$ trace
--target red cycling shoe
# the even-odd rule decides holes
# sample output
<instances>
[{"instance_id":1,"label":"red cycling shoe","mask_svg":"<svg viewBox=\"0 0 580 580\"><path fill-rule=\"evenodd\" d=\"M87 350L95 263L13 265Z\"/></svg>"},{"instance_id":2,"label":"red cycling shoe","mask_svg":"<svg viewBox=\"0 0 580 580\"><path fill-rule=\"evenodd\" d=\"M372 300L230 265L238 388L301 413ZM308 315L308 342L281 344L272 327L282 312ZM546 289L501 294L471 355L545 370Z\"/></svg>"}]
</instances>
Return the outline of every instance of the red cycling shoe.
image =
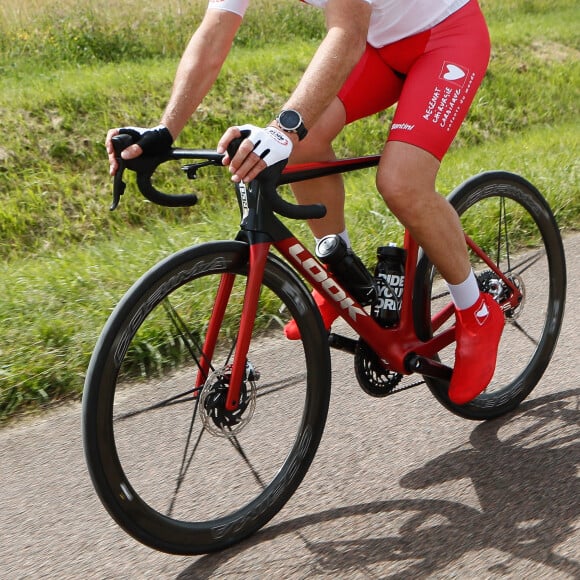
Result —
<instances>
[{"instance_id":1,"label":"red cycling shoe","mask_svg":"<svg viewBox=\"0 0 580 580\"><path fill-rule=\"evenodd\" d=\"M462 405L471 401L487 388L494 374L499 343L505 322L503 311L490 294L482 293L474 306L464 310L456 310L456 344L455 363L448 393L450 399L454 404Z\"/></svg>"},{"instance_id":2,"label":"red cycling shoe","mask_svg":"<svg viewBox=\"0 0 580 580\"><path fill-rule=\"evenodd\" d=\"M338 316L336 309L327 301L325 297L315 290L313 290L312 295L322 317L323 323L326 330L330 330L331 325ZM300 333L294 320L290 320L284 327L284 333L289 340L296 340L300 339Z\"/></svg>"}]
</instances>

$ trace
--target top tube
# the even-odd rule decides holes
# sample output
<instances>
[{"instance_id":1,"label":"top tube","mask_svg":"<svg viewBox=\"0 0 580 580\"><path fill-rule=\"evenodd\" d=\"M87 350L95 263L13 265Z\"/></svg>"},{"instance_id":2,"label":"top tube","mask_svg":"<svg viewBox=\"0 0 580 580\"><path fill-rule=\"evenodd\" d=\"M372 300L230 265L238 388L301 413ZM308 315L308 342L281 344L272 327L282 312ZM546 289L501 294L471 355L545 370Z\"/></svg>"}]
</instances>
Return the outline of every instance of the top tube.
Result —
<instances>
[{"instance_id":1,"label":"top tube","mask_svg":"<svg viewBox=\"0 0 580 580\"><path fill-rule=\"evenodd\" d=\"M326 162L318 162L290 165L284 169L278 181L278 185L282 185L312 179L329 175L344 173L379 165L381 155L371 155L359 157L344 158Z\"/></svg>"}]
</instances>

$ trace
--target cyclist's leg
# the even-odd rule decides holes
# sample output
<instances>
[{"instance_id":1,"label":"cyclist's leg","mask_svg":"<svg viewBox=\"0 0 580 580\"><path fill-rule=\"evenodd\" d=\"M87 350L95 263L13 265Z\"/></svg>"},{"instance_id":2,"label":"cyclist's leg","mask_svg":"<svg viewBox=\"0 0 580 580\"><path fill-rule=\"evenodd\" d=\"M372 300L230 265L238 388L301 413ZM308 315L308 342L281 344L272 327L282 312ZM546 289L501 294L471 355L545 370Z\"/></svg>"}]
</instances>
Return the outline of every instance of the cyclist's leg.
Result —
<instances>
[{"instance_id":1,"label":"cyclist's leg","mask_svg":"<svg viewBox=\"0 0 580 580\"><path fill-rule=\"evenodd\" d=\"M309 131L308 136L295 148L290 160L293 163L328 161L337 159L331 144L346 124L386 109L396 102L403 84L401 76L394 72L380 57L377 50L369 45L339 93L319 120ZM322 219L309 221L309 226L317 238L330 234L342 232L345 228L344 209L344 186L341 174L292 184L293 193L301 204L324 203L327 208L327 215Z\"/></svg>"},{"instance_id":2,"label":"cyclist's leg","mask_svg":"<svg viewBox=\"0 0 580 580\"><path fill-rule=\"evenodd\" d=\"M446 280L453 284L458 284L466 279L470 271L470 267L464 238L459 219L455 211L435 189L435 181L440 165L439 160L426 150L404 142L389 141L385 146L377 176L377 186L389 208L410 232L416 241L423 247Z\"/></svg>"},{"instance_id":3,"label":"cyclist's leg","mask_svg":"<svg viewBox=\"0 0 580 580\"><path fill-rule=\"evenodd\" d=\"M390 208L422 247L448 283L455 284L468 280L473 276L458 215L449 203L435 191L435 179L439 165L438 160L429 153L415 146L400 142L390 142L386 145L377 179L378 187ZM449 395L453 402L460 404L467 403L485 389L493 375L499 341L504 324L503 314L498 304L489 295L481 296L475 279L476 300L470 307L457 311L456 357Z\"/></svg>"},{"instance_id":4,"label":"cyclist's leg","mask_svg":"<svg viewBox=\"0 0 580 580\"><path fill-rule=\"evenodd\" d=\"M331 161L336 158L332 145L333 141L347 123L388 108L397 100L402 84L402 79L378 57L377 50L369 46L336 98L306 137L295 149L291 158L291 163L322 161ZM345 193L342 175L334 175L291 185L294 194L300 204L323 203L327 206L327 215L322 219L309 221L309 227L317 239L330 234L346 234L346 227L344 215L344 203ZM325 326L328 330L337 316L336 310L328 304L323 296L314 290L313 295L322 317ZM301 336L294 321L289 321L284 330L288 339L295 340Z\"/></svg>"},{"instance_id":5,"label":"cyclist's leg","mask_svg":"<svg viewBox=\"0 0 580 580\"><path fill-rule=\"evenodd\" d=\"M324 203L328 211L323 219L309 220L308 224L315 238L320 238L330 234L341 234L346 237L346 229L344 215L344 202L345 194L342 176L338 174L291 185L293 193L300 204ZM331 161L336 158L331 143L344 126L345 113L342 103L336 98L328 108L316 125L310 129L307 137L296 146L290 159L290 163L301 163L317 161ZM336 311L318 291L312 290L313 298L320 311L324 326L328 330L337 317ZM293 318L284 327L285 336L291 340L300 340L300 333L296 323Z\"/></svg>"},{"instance_id":6,"label":"cyclist's leg","mask_svg":"<svg viewBox=\"0 0 580 580\"><path fill-rule=\"evenodd\" d=\"M329 234L339 233L345 231L344 206L344 200L345 194L342 176L337 174L303 182L291 184L292 191L299 203L304 204L322 203L326 205L327 213L323 219L308 220L308 224L316 239ZM344 127L346 115L342 102L336 97L316 124L310 129L307 137L295 147L289 163L298 163L332 161L336 159L331 143Z\"/></svg>"},{"instance_id":7,"label":"cyclist's leg","mask_svg":"<svg viewBox=\"0 0 580 580\"><path fill-rule=\"evenodd\" d=\"M456 360L450 388L450 397L459 404L469 401L485 389L493 374L498 343L503 327L503 315L498 305L487 297L481 296L469 260L463 234L457 214L435 190L435 182L441 159L449 147L463 120L486 71L489 55L489 39L485 23L476 2L471 2L432 30L387 47L381 51L382 57L407 74L377 176L377 186L388 206L423 248L455 293L461 294L462 310L458 312ZM486 357L480 357L482 349L486 351Z\"/></svg>"},{"instance_id":8,"label":"cyclist's leg","mask_svg":"<svg viewBox=\"0 0 580 580\"><path fill-rule=\"evenodd\" d=\"M436 192L435 183L441 160L449 148L467 112L486 71L489 58L489 36L477 2L473 1L432 29L380 49L381 57L406 75L377 176L378 187L388 206L429 254L448 284L458 285L465 280L470 270L467 252L459 219L455 212Z\"/></svg>"}]
</instances>

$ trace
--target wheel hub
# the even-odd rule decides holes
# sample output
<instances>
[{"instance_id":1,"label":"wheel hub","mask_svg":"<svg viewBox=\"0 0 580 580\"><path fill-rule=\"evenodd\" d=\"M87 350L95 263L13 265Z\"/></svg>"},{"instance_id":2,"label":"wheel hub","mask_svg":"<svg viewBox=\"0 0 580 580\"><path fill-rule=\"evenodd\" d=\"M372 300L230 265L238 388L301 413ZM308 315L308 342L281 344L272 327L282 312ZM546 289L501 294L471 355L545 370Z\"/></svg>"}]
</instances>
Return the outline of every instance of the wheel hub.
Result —
<instances>
[{"instance_id":1,"label":"wheel hub","mask_svg":"<svg viewBox=\"0 0 580 580\"><path fill-rule=\"evenodd\" d=\"M514 305L510 299L512 296L510 288L493 271L489 270L477 275L478 283L480 290L489 294L501 305L504 306L504 312L507 318L514 320L518 318L522 313L525 300L525 288L523 280L518 274L512 273L506 274L506 276L518 290L520 295L520 299L518 303ZM507 309L504 305L508 305Z\"/></svg>"},{"instance_id":2,"label":"wheel hub","mask_svg":"<svg viewBox=\"0 0 580 580\"><path fill-rule=\"evenodd\" d=\"M248 424L252 417L255 409L256 391L256 381L260 376L250 363L246 363L246 372L240 388L240 401L238 407L231 411L225 408L231 377L231 364L210 374L201 392L199 411L206 430L217 436L232 437L238 434Z\"/></svg>"}]
</instances>

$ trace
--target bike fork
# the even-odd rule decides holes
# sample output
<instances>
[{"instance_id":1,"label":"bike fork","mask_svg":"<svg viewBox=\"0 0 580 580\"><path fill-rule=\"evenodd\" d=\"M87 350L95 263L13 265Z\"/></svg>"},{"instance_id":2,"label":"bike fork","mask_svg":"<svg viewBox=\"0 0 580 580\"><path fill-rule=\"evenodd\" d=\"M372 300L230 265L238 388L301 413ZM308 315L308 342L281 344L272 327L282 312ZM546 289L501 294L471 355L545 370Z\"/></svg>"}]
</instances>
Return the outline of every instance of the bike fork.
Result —
<instances>
[{"instance_id":1,"label":"bike fork","mask_svg":"<svg viewBox=\"0 0 580 580\"><path fill-rule=\"evenodd\" d=\"M226 410L233 411L238 408L240 400L241 384L245 377L247 357L258 307L259 296L268 254L270 249L270 243L261 243L251 244L249 250L249 269L243 302L243 306L232 365L228 391L225 406ZM197 380L197 387L201 387L206 380L209 372L219 333L230 297L236 274L227 273L222 276L204 343Z\"/></svg>"},{"instance_id":2,"label":"bike fork","mask_svg":"<svg viewBox=\"0 0 580 580\"><path fill-rule=\"evenodd\" d=\"M247 357L258 307L258 303L268 254L270 249L270 243L263 242L250 245L249 258L249 268L239 331L234 356L230 382L225 406L227 411L232 411L238 408L240 400L241 383L245 375Z\"/></svg>"},{"instance_id":3,"label":"bike fork","mask_svg":"<svg viewBox=\"0 0 580 580\"><path fill-rule=\"evenodd\" d=\"M213 358L218 337L235 279L235 274L226 273L222 275L216 296L216 298L209 321L209 323L199 363L199 370L197 374L196 393L202 388L208 377L211 367L211 362Z\"/></svg>"}]
</instances>

